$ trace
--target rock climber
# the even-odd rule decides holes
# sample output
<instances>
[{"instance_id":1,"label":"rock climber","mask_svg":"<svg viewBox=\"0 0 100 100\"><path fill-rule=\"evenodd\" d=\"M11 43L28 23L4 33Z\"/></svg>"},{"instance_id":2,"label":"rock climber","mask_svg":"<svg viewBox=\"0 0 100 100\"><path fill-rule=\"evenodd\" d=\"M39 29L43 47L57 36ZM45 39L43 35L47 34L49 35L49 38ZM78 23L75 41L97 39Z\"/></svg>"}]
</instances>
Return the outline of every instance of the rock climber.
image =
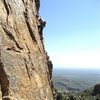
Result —
<instances>
[{"instance_id":1,"label":"rock climber","mask_svg":"<svg viewBox=\"0 0 100 100\"><path fill-rule=\"evenodd\" d=\"M43 28L44 28L46 24L46 20L45 22L41 17L42 16L36 15L38 27L39 33L42 40L43 38Z\"/></svg>"}]
</instances>

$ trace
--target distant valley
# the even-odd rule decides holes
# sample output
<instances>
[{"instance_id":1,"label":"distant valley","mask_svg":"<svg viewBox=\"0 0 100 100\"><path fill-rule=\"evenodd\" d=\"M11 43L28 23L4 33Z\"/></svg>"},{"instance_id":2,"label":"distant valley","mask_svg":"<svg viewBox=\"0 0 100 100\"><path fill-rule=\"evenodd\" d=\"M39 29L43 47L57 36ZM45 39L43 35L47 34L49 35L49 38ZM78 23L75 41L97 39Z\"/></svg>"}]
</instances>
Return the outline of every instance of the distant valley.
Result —
<instances>
[{"instance_id":1,"label":"distant valley","mask_svg":"<svg viewBox=\"0 0 100 100\"><path fill-rule=\"evenodd\" d=\"M73 68L71 69L67 68L69 69L65 68L67 69L63 69L59 68L61 69L54 69L53 72L53 79L54 87L59 90L69 91L74 92L78 92L82 91L86 89L88 89L99 83L100 83L100 69L90 69L92 68L88 69L83 68L81 69L73 69Z\"/></svg>"}]
</instances>

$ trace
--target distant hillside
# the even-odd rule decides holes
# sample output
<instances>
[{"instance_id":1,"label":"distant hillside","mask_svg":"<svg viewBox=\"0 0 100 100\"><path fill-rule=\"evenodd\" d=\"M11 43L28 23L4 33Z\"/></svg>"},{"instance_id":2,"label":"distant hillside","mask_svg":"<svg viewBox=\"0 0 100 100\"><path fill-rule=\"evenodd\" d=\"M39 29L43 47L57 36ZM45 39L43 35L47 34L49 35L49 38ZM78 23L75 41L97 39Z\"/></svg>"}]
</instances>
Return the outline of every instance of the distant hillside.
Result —
<instances>
[{"instance_id":1,"label":"distant hillside","mask_svg":"<svg viewBox=\"0 0 100 100\"><path fill-rule=\"evenodd\" d=\"M95 85L94 87L79 93L78 95L82 95L80 96L85 100L100 100L100 84Z\"/></svg>"},{"instance_id":2,"label":"distant hillside","mask_svg":"<svg viewBox=\"0 0 100 100\"><path fill-rule=\"evenodd\" d=\"M94 87L84 91L77 94L76 94L72 92L68 92L55 90L55 100L100 100L100 84L95 85Z\"/></svg>"},{"instance_id":3,"label":"distant hillside","mask_svg":"<svg viewBox=\"0 0 100 100\"><path fill-rule=\"evenodd\" d=\"M77 92L75 93L83 91L92 87L96 84L98 84L100 81L100 71L98 70L94 70L90 69L86 70L88 69L66 69L68 70L64 69L58 69L54 70L53 76L53 80L54 86L57 90L62 90L66 91Z\"/></svg>"}]
</instances>

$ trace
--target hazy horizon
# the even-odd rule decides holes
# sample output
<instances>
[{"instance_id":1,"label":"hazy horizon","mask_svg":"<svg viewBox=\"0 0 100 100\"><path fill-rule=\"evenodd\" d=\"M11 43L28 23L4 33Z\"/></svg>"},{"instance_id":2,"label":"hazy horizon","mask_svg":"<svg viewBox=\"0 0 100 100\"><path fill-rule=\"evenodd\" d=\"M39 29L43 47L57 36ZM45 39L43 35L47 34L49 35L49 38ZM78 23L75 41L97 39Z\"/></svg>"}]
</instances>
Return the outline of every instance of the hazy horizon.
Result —
<instances>
[{"instance_id":1,"label":"hazy horizon","mask_svg":"<svg viewBox=\"0 0 100 100\"><path fill-rule=\"evenodd\" d=\"M88 69L86 70L91 69L95 69L100 71L100 67L78 67L74 66L76 67L72 66L53 66L53 69Z\"/></svg>"}]
</instances>

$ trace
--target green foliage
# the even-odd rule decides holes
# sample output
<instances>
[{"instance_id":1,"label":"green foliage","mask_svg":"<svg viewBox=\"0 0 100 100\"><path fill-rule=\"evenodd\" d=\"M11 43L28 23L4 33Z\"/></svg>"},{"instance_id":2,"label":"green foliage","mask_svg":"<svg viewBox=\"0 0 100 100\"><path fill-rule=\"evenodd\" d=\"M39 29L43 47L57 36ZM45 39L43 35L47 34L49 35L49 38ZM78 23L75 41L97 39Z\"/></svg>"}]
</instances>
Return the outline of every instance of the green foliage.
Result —
<instances>
[{"instance_id":1,"label":"green foliage","mask_svg":"<svg viewBox=\"0 0 100 100\"><path fill-rule=\"evenodd\" d=\"M62 93L58 92L57 99L58 100L65 100L65 99Z\"/></svg>"},{"instance_id":2,"label":"green foliage","mask_svg":"<svg viewBox=\"0 0 100 100\"><path fill-rule=\"evenodd\" d=\"M77 93L70 92L60 91L56 90L55 93L56 93L56 97L55 100L100 100L100 93L96 91L95 90L95 87L94 87L92 88L91 88L82 92L75 94ZM94 95L96 93L95 92L98 94Z\"/></svg>"}]
</instances>

